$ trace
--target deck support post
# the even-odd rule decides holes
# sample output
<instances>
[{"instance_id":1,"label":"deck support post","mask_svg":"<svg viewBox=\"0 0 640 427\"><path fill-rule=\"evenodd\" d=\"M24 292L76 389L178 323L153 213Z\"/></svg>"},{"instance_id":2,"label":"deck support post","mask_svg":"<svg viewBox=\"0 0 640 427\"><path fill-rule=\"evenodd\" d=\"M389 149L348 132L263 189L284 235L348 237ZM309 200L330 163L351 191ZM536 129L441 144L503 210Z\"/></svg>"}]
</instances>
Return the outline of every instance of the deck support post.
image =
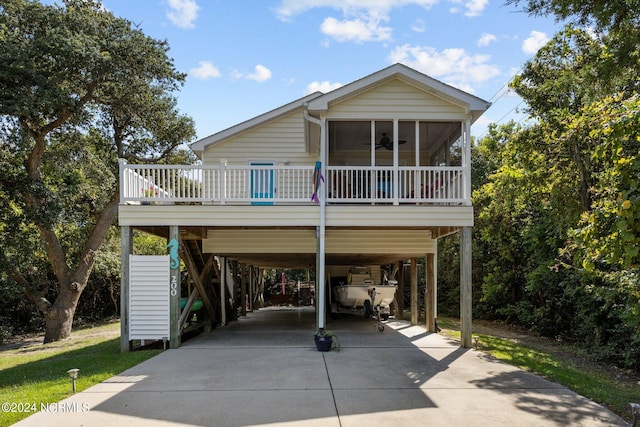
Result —
<instances>
[{"instance_id":1,"label":"deck support post","mask_svg":"<svg viewBox=\"0 0 640 427\"><path fill-rule=\"evenodd\" d=\"M220 286L221 324L223 326L225 326L227 322L226 307L227 295L226 297L227 279L227 257L219 257L220 261Z\"/></svg>"},{"instance_id":2,"label":"deck support post","mask_svg":"<svg viewBox=\"0 0 640 427\"><path fill-rule=\"evenodd\" d=\"M404 306L405 284L404 265L404 261L398 261L398 274L397 278L398 282L398 286L397 291L395 296L396 306L396 318L403 320L404 318Z\"/></svg>"},{"instance_id":3,"label":"deck support post","mask_svg":"<svg viewBox=\"0 0 640 427\"><path fill-rule=\"evenodd\" d=\"M258 308L264 308L264 269L259 267L256 267L257 271L257 298Z\"/></svg>"},{"instance_id":4,"label":"deck support post","mask_svg":"<svg viewBox=\"0 0 640 427\"><path fill-rule=\"evenodd\" d=\"M249 278L248 282L249 304L249 311L252 312L254 311L254 298L255 292L254 294L255 284L255 270L252 264L248 268Z\"/></svg>"},{"instance_id":5,"label":"deck support post","mask_svg":"<svg viewBox=\"0 0 640 427\"><path fill-rule=\"evenodd\" d=\"M435 275L434 262L435 254L430 253L426 254L425 265L426 292L425 299L425 304L426 330L429 332L436 332L435 321Z\"/></svg>"},{"instance_id":6,"label":"deck support post","mask_svg":"<svg viewBox=\"0 0 640 427\"><path fill-rule=\"evenodd\" d=\"M170 332L169 343L170 349L179 348L181 339L180 332L180 291L181 287L180 282L180 264L179 253L180 241L179 226L173 225L169 227L169 243L175 245L175 252L170 250L171 261L170 262L170 275L169 320Z\"/></svg>"},{"instance_id":7,"label":"deck support post","mask_svg":"<svg viewBox=\"0 0 640 427\"><path fill-rule=\"evenodd\" d=\"M246 263L240 263L240 282L241 300L240 305L241 303L241 316L246 317L247 313L247 293L246 270Z\"/></svg>"},{"instance_id":8,"label":"deck support post","mask_svg":"<svg viewBox=\"0 0 640 427\"><path fill-rule=\"evenodd\" d=\"M472 348L472 255L472 227L464 226L461 231L460 254L461 252L460 267L461 276L460 281L460 311L461 333L461 348Z\"/></svg>"},{"instance_id":9,"label":"deck support post","mask_svg":"<svg viewBox=\"0 0 640 427\"><path fill-rule=\"evenodd\" d=\"M129 337L129 293L130 285L129 280L130 256L133 251L133 238L130 226L121 226L121 283L120 306L120 316L121 328L120 346L121 352L129 352L131 348Z\"/></svg>"},{"instance_id":10,"label":"deck support post","mask_svg":"<svg viewBox=\"0 0 640 427\"><path fill-rule=\"evenodd\" d=\"M232 311L230 315L232 321L238 320L238 303L237 297L239 289L238 270L238 264L239 264L237 260L233 260L231 268L232 273L231 278L232 276L232 288L233 290L231 295L232 303Z\"/></svg>"},{"instance_id":11,"label":"deck support post","mask_svg":"<svg viewBox=\"0 0 640 427\"><path fill-rule=\"evenodd\" d=\"M419 312L418 309L418 283L417 264L417 260L415 257L410 259L410 290L411 312L411 325L418 325Z\"/></svg>"}]
</instances>

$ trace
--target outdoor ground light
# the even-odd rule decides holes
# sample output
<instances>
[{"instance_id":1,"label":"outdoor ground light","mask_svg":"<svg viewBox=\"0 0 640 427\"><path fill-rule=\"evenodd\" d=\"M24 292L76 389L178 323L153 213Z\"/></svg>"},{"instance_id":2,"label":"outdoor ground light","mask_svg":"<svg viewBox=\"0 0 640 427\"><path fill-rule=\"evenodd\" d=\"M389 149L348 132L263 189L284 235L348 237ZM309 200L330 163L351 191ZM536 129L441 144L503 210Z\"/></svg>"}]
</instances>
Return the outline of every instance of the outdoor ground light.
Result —
<instances>
[{"instance_id":1,"label":"outdoor ground light","mask_svg":"<svg viewBox=\"0 0 640 427\"><path fill-rule=\"evenodd\" d=\"M631 410L633 416L632 427L636 427L638 423L638 420L640 416L640 404L636 403L629 403Z\"/></svg>"},{"instance_id":2,"label":"outdoor ground light","mask_svg":"<svg viewBox=\"0 0 640 427\"><path fill-rule=\"evenodd\" d=\"M72 368L74 369L69 369L67 372L69 376L72 380L72 388L74 394L76 391L76 380L78 376L79 369L77 368Z\"/></svg>"}]
</instances>

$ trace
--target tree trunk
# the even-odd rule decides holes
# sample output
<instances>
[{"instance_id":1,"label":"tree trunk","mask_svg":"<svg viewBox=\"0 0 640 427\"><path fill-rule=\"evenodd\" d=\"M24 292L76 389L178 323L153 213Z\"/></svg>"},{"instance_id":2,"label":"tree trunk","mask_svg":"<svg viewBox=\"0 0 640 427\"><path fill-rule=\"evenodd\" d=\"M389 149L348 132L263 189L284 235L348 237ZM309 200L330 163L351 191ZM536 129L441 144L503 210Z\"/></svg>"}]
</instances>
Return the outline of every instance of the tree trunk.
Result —
<instances>
[{"instance_id":1,"label":"tree trunk","mask_svg":"<svg viewBox=\"0 0 640 427\"><path fill-rule=\"evenodd\" d=\"M71 288L78 287L76 283L71 284L65 283L60 286L60 292L54 304L49 308L45 314L45 321L46 327L44 341L46 343L65 339L71 336L73 320L77 305L81 292ZM82 285L80 289L85 288Z\"/></svg>"}]
</instances>

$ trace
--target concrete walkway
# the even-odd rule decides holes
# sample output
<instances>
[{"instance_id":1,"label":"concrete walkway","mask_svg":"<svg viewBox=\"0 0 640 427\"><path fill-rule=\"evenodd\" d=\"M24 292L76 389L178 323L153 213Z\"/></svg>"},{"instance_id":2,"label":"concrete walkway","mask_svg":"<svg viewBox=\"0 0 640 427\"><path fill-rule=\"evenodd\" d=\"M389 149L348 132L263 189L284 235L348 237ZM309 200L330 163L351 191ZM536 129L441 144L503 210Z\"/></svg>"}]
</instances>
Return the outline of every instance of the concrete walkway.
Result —
<instances>
[{"instance_id":1,"label":"concrete walkway","mask_svg":"<svg viewBox=\"0 0 640 427\"><path fill-rule=\"evenodd\" d=\"M188 341L179 349L167 351L121 374L61 402L56 413L40 412L15 425L24 427L63 426L246 426L270 425L287 426L358 427L366 425L385 426L556 426L626 426L623 420L602 407L560 386L495 360L481 352L459 348L457 343L436 334L427 334L422 327L412 327L406 322L389 320L383 333L377 331L376 322L346 315L331 321L329 327L339 337L341 351L317 352L313 342L315 315L313 309L262 309L238 321Z\"/></svg>"}]
</instances>

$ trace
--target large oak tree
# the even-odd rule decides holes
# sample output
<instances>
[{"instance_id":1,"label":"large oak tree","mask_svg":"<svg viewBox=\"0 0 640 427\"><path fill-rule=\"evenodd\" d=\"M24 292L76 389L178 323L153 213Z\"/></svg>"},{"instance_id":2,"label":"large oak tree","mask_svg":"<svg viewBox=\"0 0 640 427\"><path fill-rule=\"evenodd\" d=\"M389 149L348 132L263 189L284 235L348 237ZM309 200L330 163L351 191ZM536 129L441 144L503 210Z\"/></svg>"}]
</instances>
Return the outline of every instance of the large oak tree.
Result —
<instances>
[{"instance_id":1,"label":"large oak tree","mask_svg":"<svg viewBox=\"0 0 640 427\"><path fill-rule=\"evenodd\" d=\"M177 157L184 162L189 160L180 147L194 137L193 120L179 113L174 93L184 81L185 75L177 71L168 55L168 43L150 38L128 21L117 17L102 8L99 2L83 0L66 0L63 5L47 6L31 0L0 0L0 166L5 172L0 179L0 194L3 199L0 226L0 264L43 313L46 325L45 343L69 337L78 299L86 286L97 252L116 217L119 198L118 179L118 158L134 162L169 162Z\"/></svg>"}]
</instances>

